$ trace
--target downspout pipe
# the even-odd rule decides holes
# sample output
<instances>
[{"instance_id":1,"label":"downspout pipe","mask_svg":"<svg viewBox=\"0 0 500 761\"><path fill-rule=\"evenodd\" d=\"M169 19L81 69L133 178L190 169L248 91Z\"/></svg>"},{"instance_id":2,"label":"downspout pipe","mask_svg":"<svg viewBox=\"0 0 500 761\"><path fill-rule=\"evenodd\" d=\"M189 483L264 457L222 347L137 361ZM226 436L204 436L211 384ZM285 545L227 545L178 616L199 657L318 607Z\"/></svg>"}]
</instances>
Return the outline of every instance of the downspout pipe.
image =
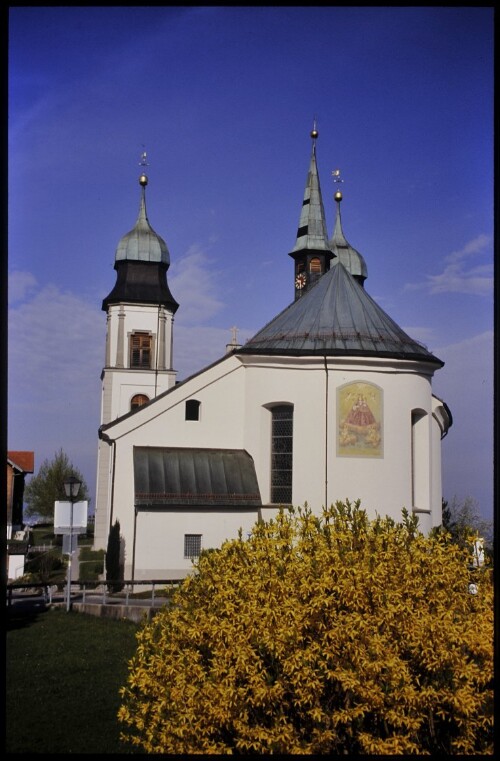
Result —
<instances>
[{"instance_id":1,"label":"downspout pipe","mask_svg":"<svg viewBox=\"0 0 500 761\"><path fill-rule=\"evenodd\" d=\"M329 433L328 424L329 392L329 377L326 354L324 357L325 381L325 455L325 509L328 509L328 437Z\"/></svg>"}]
</instances>

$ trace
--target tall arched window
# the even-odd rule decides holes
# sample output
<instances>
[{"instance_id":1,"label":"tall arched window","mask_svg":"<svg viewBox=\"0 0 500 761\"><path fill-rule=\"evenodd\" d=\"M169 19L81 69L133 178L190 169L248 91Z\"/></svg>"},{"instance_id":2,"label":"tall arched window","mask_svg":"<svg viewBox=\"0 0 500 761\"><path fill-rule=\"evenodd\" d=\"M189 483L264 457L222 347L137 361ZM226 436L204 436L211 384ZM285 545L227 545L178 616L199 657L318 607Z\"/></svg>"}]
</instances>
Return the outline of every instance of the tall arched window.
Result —
<instances>
[{"instance_id":1,"label":"tall arched window","mask_svg":"<svg viewBox=\"0 0 500 761\"><path fill-rule=\"evenodd\" d=\"M412 505L413 509L419 510L427 508L429 499L428 494L428 482L429 474L426 466L426 462L428 458L427 421L427 416L424 410L414 409L411 414L411 463Z\"/></svg>"},{"instance_id":2,"label":"tall arched window","mask_svg":"<svg viewBox=\"0 0 500 761\"><path fill-rule=\"evenodd\" d=\"M145 404L149 401L149 397L143 394L137 394L132 397L130 406L131 410L137 409L139 407Z\"/></svg>"},{"instance_id":3,"label":"tall arched window","mask_svg":"<svg viewBox=\"0 0 500 761\"><path fill-rule=\"evenodd\" d=\"M271 409L272 417L271 464L271 502L279 504L292 504L293 451L293 405L279 405Z\"/></svg>"}]
</instances>

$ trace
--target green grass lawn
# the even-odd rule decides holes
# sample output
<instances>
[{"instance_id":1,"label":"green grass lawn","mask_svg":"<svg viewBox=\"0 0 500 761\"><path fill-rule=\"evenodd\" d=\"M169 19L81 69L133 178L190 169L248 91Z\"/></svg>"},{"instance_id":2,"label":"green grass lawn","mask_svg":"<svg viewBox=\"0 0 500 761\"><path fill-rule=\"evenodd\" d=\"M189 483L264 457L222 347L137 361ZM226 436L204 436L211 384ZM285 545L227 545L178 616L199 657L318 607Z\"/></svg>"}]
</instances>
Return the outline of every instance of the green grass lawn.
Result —
<instances>
[{"instance_id":1,"label":"green grass lawn","mask_svg":"<svg viewBox=\"0 0 500 761\"><path fill-rule=\"evenodd\" d=\"M119 737L121 726L116 717L120 703L119 688L125 684L128 671L127 665L136 648L135 634L139 625L127 620L121 621L96 617L60 609L50 609L34 615L7 613L6 654L6 753L138 753L131 745L120 743Z\"/></svg>"}]
</instances>

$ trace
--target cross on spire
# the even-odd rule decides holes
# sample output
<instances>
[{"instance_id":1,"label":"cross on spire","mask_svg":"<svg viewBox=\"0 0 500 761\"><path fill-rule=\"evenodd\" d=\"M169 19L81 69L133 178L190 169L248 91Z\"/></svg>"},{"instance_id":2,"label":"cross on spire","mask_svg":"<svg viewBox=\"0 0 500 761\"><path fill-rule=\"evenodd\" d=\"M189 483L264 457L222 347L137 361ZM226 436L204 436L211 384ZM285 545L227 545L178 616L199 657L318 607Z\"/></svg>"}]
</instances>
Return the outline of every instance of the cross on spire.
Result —
<instances>
[{"instance_id":1,"label":"cross on spire","mask_svg":"<svg viewBox=\"0 0 500 761\"><path fill-rule=\"evenodd\" d=\"M341 175L341 171L340 169L336 169L332 171L333 182L338 183L342 183L345 181L339 176Z\"/></svg>"}]
</instances>

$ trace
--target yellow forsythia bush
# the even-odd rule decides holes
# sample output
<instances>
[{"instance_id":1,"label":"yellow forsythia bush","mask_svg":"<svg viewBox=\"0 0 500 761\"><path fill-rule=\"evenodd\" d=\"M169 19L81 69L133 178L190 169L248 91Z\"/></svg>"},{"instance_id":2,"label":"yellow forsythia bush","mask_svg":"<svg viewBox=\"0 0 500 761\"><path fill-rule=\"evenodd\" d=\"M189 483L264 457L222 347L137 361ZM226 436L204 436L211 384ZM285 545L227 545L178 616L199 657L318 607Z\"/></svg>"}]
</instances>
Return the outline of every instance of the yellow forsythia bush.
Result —
<instances>
[{"instance_id":1,"label":"yellow forsythia bush","mask_svg":"<svg viewBox=\"0 0 500 761\"><path fill-rule=\"evenodd\" d=\"M147 753L456 754L492 754L493 714L493 594L490 568L471 569L471 558L442 532L426 538L418 530L417 521L404 511L401 524L386 518L369 520L359 504L337 503L317 517L307 508L282 510L275 520L256 524L250 538L227 541L221 549L202 553L197 563L197 572L185 580L171 605L138 631L138 649L130 663L127 684L121 690L122 705L118 711L125 739ZM477 586L477 595L468 591L472 580Z\"/></svg>"}]
</instances>

